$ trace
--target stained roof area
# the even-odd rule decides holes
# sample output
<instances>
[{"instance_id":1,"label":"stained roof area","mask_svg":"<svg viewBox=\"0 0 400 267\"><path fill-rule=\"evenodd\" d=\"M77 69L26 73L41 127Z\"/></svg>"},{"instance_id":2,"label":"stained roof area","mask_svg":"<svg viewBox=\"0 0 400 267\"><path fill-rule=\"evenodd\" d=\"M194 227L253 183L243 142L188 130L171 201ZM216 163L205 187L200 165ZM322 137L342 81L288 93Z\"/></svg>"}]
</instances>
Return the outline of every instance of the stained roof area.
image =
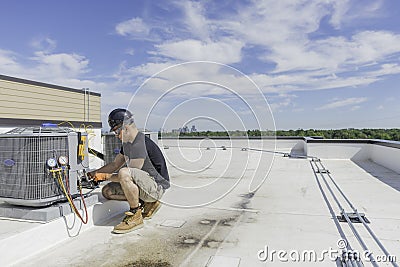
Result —
<instances>
[{"instance_id":1,"label":"stained roof area","mask_svg":"<svg viewBox=\"0 0 400 267\"><path fill-rule=\"evenodd\" d=\"M93 226L29 258L14 262L16 266L112 266L271 266L285 264L300 266L341 266L342 249L360 252L361 261L353 261L354 267L361 262L366 266L396 266L400 260L400 175L368 159L357 160L345 158L286 157L297 141L278 141L276 145L268 142L264 147L257 141L250 142L238 141L231 143L221 140L200 144L201 141L186 140L178 145L171 140L164 140L162 145L167 156L171 179L174 185L165 193L160 211L150 220L145 221L145 228L123 235L111 234L112 227L122 220L122 214L95 222ZM350 223L338 221L337 216L354 214L354 209L366 219L365 224L358 222ZM100 201L94 209L108 209L113 201L105 201L97 191ZM47 236L33 236L28 241L35 245L35 239ZM373 258L365 254L366 248L373 253Z\"/></svg>"}]
</instances>

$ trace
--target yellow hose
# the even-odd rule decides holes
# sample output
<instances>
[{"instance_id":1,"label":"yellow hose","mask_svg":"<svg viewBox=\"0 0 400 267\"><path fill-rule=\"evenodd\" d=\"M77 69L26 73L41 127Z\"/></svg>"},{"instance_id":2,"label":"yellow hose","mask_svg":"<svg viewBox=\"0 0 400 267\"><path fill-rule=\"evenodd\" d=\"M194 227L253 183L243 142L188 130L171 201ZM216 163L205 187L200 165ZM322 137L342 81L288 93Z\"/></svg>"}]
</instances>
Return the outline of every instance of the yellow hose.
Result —
<instances>
[{"instance_id":1,"label":"yellow hose","mask_svg":"<svg viewBox=\"0 0 400 267\"><path fill-rule=\"evenodd\" d=\"M61 175L62 170L60 167L59 169L51 170L49 171L53 173L53 178L58 180L58 182L60 185L73 211L81 220L84 224L86 224L88 219L87 211L86 214L86 220L84 221L78 210L72 200L66 189L62 180L62 173ZM84 201L82 194L81 193L82 201ZM56 172L58 175L58 177L56 177ZM86 205L85 206L86 208Z\"/></svg>"}]
</instances>

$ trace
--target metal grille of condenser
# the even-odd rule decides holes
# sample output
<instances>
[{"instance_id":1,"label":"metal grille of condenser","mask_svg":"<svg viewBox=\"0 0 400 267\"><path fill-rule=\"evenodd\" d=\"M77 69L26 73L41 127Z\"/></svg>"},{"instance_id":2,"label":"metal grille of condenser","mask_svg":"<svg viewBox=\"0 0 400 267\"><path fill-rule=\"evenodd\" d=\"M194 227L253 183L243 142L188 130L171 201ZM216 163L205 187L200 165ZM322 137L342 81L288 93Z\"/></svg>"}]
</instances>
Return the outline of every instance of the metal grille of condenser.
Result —
<instances>
[{"instance_id":1,"label":"metal grille of condenser","mask_svg":"<svg viewBox=\"0 0 400 267\"><path fill-rule=\"evenodd\" d=\"M0 134L0 200L13 204L28 206L44 206L65 198L60 186L47 166L47 160L50 158L57 158L62 155L67 156L70 160L67 181L64 175L64 184L68 184L68 188L72 194L77 194L77 169L83 169L87 159L78 164L77 157L78 153L79 135L75 132L43 131L36 131L34 127L30 132L25 130L15 131L4 134Z\"/></svg>"},{"instance_id":2,"label":"metal grille of condenser","mask_svg":"<svg viewBox=\"0 0 400 267\"><path fill-rule=\"evenodd\" d=\"M111 162L115 159L116 155L119 154L122 144L122 142L117 138L116 138L114 134L110 133L105 133L107 134L103 134L104 156L104 163L107 164Z\"/></svg>"},{"instance_id":3,"label":"metal grille of condenser","mask_svg":"<svg viewBox=\"0 0 400 267\"><path fill-rule=\"evenodd\" d=\"M111 162L115 159L116 155L120 152L122 144L121 140L115 137L115 134L111 133L107 133L103 134L103 145L104 163L107 164ZM143 132L143 133L157 144L158 144L158 133L156 132Z\"/></svg>"},{"instance_id":4,"label":"metal grille of condenser","mask_svg":"<svg viewBox=\"0 0 400 267\"><path fill-rule=\"evenodd\" d=\"M3 162L0 166L0 197L31 200L49 198L62 194L56 181L49 172L46 171L46 162L48 158L55 158L55 154L66 155L68 151L68 141L67 137L45 137L35 136L37 137L13 138L0 138L0 162ZM9 160L9 164L4 163Z\"/></svg>"}]
</instances>

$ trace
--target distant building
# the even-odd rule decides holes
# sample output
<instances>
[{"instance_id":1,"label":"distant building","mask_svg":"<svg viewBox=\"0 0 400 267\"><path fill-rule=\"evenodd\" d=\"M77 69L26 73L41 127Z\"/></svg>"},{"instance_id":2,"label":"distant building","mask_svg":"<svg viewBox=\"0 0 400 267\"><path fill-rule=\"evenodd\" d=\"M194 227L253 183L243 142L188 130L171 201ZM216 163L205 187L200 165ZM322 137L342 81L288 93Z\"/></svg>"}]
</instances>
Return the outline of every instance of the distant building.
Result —
<instances>
[{"instance_id":1,"label":"distant building","mask_svg":"<svg viewBox=\"0 0 400 267\"><path fill-rule=\"evenodd\" d=\"M179 134L180 132L180 128L178 129L172 129L171 133L172 132L174 134Z\"/></svg>"},{"instance_id":2,"label":"distant building","mask_svg":"<svg viewBox=\"0 0 400 267\"><path fill-rule=\"evenodd\" d=\"M180 133L189 133L189 129L188 126L184 126L183 128L180 128Z\"/></svg>"},{"instance_id":3,"label":"distant building","mask_svg":"<svg viewBox=\"0 0 400 267\"><path fill-rule=\"evenodd\" d=\"M192 134L193 132L197 132L197 130L195 126L196 125L192 125L191 130Z\"/></svg>"}]
</instances>

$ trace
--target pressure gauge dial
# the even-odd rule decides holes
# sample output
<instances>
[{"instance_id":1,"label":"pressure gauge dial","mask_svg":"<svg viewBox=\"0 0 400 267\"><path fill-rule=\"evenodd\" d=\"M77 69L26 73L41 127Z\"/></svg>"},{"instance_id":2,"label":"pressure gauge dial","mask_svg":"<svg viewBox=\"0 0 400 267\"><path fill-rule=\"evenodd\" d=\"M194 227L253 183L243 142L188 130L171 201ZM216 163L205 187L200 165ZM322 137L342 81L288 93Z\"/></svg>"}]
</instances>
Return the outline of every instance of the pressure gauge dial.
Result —
<instances>
[{"instance_id":1,"label":"pressure gauge dial","mask_svg":"<svg viewBox=\"0 0 400 267\"><path fill-rule=\"evenodd\" d=\"M56 159L52 158L50 158L47 160L47 164L50 168L54 168L57 164L57 163Z\"/></svg>"},{"instance_id":2,"label":"pressure gauge dial","mask_svg":"<svg viewBox=\"0 0 400 267\"><path fill-rule=\"evenodd\" d=\"M66 156L60 156L58 159L59 164L62 165L67 165L68 163L68 157Z\"/></svg>"}]
</instances>

